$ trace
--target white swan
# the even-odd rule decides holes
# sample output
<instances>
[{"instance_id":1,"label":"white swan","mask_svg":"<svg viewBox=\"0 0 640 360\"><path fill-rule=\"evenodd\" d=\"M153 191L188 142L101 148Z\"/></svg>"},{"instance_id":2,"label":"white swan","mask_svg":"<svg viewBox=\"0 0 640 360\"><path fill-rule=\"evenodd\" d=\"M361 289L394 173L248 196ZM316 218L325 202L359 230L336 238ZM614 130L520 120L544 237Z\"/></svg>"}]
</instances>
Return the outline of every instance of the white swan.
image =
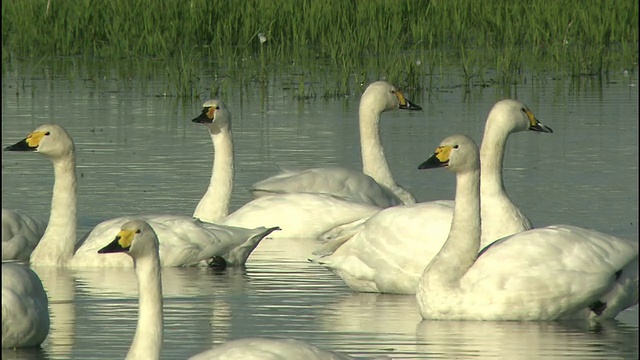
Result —
<instances>
[{"instance_id":1,"label":"white swan","mask_svg":"<svg viewBox=\"0 0 640 360\"><path fill-rule=\"evenodd\" d=\"M53 124L46 124L39 127L20 142L6 148L5 151L35 151L47 157L53 163L55 178L52 199L50 218L44 235L31 255L30 263L43 266L132 266L126 255L107 257L97 255L96 251L110 240L109 232L113 233L113 226L118 226L127 221L129 217L122 217L106 221L98 225L76 245L76 196L75 147L72 139L63 127ZM217 256L221 256L230 264L242 264L261 239L277 228L269 228L243 229L205 223L187 216L165 215L147 215L142 217L149 221L161 238L161 257L163 266L188 266L200 264Z\"/></svg>"},{"instance_id":2,"label":"white swan","mask_svg":"<svg viewBox=\"0 0 640 360\"><path fill-rule=\"evenodd\" d=\"M188 360L289 360L293 359L316 360L335 360L364 359L360 357L356 358L340 353L321 349L302 341L293 339L286 339L264 338L257 337L255 338L245 338L233 340L193 356ZM374 359L390 359L389 357L383 356Z\"/></svg>"},{"instance_id":3,"label":"white swan","mask_svg":"<svg viewBox=\"0 0 640 360\"><path fill-rule=\"evenodd\" d=\"M321 168L314 168L300 171L286 170L279 174L256 183L252 187L251 191L256 197L272 194L297 193L301 192L327 194L348 200L378 206L383 208L400 204L411 204L416 202L415 197L395 182L384 154L384 150L380 139L379 128L380 115L383 112L395 109L422 110L419 106L412 103L404 97L403 93L391 84L385 81L378 81L369 85L360 99L359 116L361 151L363 166L362 172L336 166Z\"/></svg>"},{"instance_id":4,"label":"white swan","mask_svg":"<svg viewBox=\"0 0 640 360\"><path fill-rule=\"evenodd\" d=\"M260 226L280 227L281 231L271 234L271 238L314 238L331 228L369 216L380 210L379 207L346 200L329 195L299 193L263 196L253 200L230 214L228 209L233 186L234 166L234 156L230 113L222 101L215 99L204 102L202 113L191 121L207 125L214 148L214 159L210 183L206 192L198 204L193 216L202 220L236 227L253 228Z\"/></svg>"},{"instance_id":5,"label":"white swan","mask_svg":"<svg viewBox=\"0 0 640 360\"><path fill-rule=\"evenodd\" d=\"M17 263L2 263L2 348L39 347L49 334L50 320L47 295L41 281L34 271L27 266Z\"/></svg>"},{"instance_id":6,"label":"white swan","mask_svg":"<svg viewBox=\"0 0 640 360\"><path fill-rule=\"evenodd\" d=\"M339 275L351 289L355 291L414 294L424 269L441 247L448 235L453 214L453 200L427 202L384 209L369 219L362 219L360 224L330 230L334 238L314 252L321 258L312 259ZM503 184L502 168L507 138L511 133L524 131L549 132L553 131L538 121L526 105L517 100L507 99L498 102L493 106L487 118L480 155L481 159L482 229L482 244L485 245L496 239L530 229L531 223L508 197Z\"/></svg>"},{"instance_id":7,"label":"white swan","mask_svg":"<svg viewBox=\"0 0 640 360\"><path fill-rule=\"evenodd\" d=\"M128 353L125 359L137 359L154 360L160 358L163 338L163 302L158 239L152 228L144 220L132 220L122 225L122 229L111 243L99 250L101 254L118 253L127 253L133 260L139 291L139 308L137 325L133 341ZM352 359L345 355L322 350L301 341L289 339L246 338L229 342L219 347L195 355L190 359L308 359L313 360Z\"/></svg>"},{"instance_id":8,"label":"white swan","mask_svg":"<svg viewBox=\"0 0 640 360\"><path fill-rule=\"evenodd\" d=\"M567 225L559 225L525 231L497 240L479 254L481 234L480 193L480 174L478 150L473 140L464 135L454 135L443 140L433 156L423 163L420 168L447 167L456 174L456 189L454 214L450 232L445 244L425 269L420 281L416 296L421 316L425 319L473 320L509 320L610 319L626 308L638 303L638 246L628 241L595 231Z\"/></svg>"},{"instance_id":9,"label":"white swan","mask_svg":"<svg viewBox=\"0 0 640 360\"><path fill-rule=\"evenodd\" d=\"M38 243L44 232L46 227L46 223L17 211L3 208L2 211L2 260L28 260L31 253Z\"/></svg>"}]
</instances>

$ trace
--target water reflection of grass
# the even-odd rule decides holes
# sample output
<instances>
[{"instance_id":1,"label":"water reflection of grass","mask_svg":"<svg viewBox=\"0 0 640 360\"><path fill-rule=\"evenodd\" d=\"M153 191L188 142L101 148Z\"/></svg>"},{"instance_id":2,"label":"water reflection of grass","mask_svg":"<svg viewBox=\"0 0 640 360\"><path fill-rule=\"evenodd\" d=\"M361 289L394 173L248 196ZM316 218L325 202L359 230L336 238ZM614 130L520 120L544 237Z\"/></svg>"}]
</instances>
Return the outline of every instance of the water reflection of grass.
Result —
<instances>
[{"instance_id":1,"label":"water reflection of grass","mask_svg":"<svg viewBox=\"0 0 640 360\"><path fill-rule=\"evenodd\" d=\"M230 0L226 1L192 0L27 1L9 0L2 2L3 70L8 58L67 56L98 57L112 60L149 58L166 61L167 92L191 98L203 64L213 64L217 74L265 84L280 71L295 73L295 95L301 98L339 96L358 90L361 83L385 77L406 88L431 88L442 68L457 67L465 86L518 83L525 72L538 71L552 72L554 76L599 76L608 71L637 65L638 23L638 4L635 0L487 1L452 0L413 0L395 1L373 0ZM327 90L318 94L309 84L321 82Z\"/></svg>"}]
</instances>

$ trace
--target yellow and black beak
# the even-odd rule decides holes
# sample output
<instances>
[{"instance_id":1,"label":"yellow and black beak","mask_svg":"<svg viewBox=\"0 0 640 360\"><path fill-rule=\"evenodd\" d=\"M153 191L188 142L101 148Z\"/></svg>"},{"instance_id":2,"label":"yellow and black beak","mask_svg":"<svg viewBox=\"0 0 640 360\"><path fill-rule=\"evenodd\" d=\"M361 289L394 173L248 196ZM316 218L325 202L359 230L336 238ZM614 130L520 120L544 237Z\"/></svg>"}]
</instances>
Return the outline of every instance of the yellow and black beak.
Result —
<instances>
[{"instance_id":1,"label":"yellow and black beak","mask_svg":"<svg viewBox=\"0 0 640 360\"><path fill-rule=\"evenodd\" d=\"M131 246L135 233L135 231L129 230L121 230L112 242L107 245L99 250L98 249L98 253L104 254L105 253L111 253L128 252Z\"/></svg>"},{"instance_id":2,"label":"yellow and black beak","mask_svg":"<svg viewBox=\"0 0 640 360\"><path fill-rule=\"evenodd\" d=\"M528 118L530 123L529 130L538 132L549 133L553 133L553 130L540 122L533 114L530 110L526 109L525 112Z\"/></svg>"},{"instance_id":3,"label":"yellow and black beak","mask_svg":"<svg viewBox=\"0 0 640 360\"><path fill-rule=\"evenodd\" d=\"M26 138L12 145L5 147L4 151L36 151L42 139L48 133L42 132L34 132L29 134Z\"/></svg>"},{"instance_id":4,"label":"yellow and black beak","mask_svg":"<svg viewBox=\"0 0 640 360\"><path fill-rule=\"evenodd\" d=\"M419 105L415 104L408 100L400 90L396 90L395 93L399 101L399 109L410 110L422 110L422 109Z\"/></svg>"},{"instance_id":5,"label":"yellow and black beak","mask_svg":"<svg viewBox=\"0 0 640 360\"><path fill-rule=\"evenodd\" d=\"M429 169L436 168L445 167L449 164L449 160L453 146L441 146L436 149L434 154L428 159L419 165L418 169Z\"/></svg>"},{"instance_id":6,"label":"yellow and black beak","mask_svg":"<svg viewBox=\"0 0 640 360\"><path fill-rule=\"evenodd\" d=\"M204 107L201 114L197 117L192 120L192 122L203 124L209 124L213 123L215 114L216 108L212 106L208 107Z\"/></svg>"}]
</instances>

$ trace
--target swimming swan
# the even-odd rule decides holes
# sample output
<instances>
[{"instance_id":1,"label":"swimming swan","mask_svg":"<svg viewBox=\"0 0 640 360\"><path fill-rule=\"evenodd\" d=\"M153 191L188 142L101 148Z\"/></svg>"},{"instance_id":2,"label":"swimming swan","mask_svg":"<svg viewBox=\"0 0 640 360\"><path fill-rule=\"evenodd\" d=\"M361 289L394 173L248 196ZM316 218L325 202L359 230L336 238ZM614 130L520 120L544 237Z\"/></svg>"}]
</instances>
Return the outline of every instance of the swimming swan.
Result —
<instances>
[{"instance_id":1,"label":"swimming swan","mask_svg":"<svg viewBox=\"0 0 640 360\"><path fill-rule=\"evenodd\" d=\"M314 168L300 171L286 170L279 174L253 184L251 191L256 197L272 194L297 193L299 192L328 194L351 201L378 206L384 208L401 204L414 204L416 200L414 196L395 182L384 154L384 150L380 139L379 124L381 113L392 109L421 110L421 107L412 103L404 97L403 93L391 84L385 81L378 81L369 85L361 97L359 111L359 116L361 151L363 166L362 172L336 166L321 168Z\"/></svg>"},{"instance_id":2,"label":"swimming swan","mask_svg":"<svg viewBox=\"0 0 640 360\"><path fill-rule=\"evenodd\" d=\"M363 219L357 228L352 225L351 234L345 231L314 252L321 257L311 260L321 264L341 277L348 286L355 291L414 294L423 271L445 242L450 229L454 205L451 200L441 200L387 208L368 219ZM495 103L487 117L481 151L482 237L483 246L497 239L532 228L531 223L508 197L503 184L502 170L507 138L511 133L529 131L548 133L553 131L538 121L526 105L516 100L506 99Z\"/></svg>"},{"instance_id":3,"label":"swimming swan","mask_svg":"<svg viewBox=\"0 0 640 360\"><path fill-rule=\"evenodd\" d=\"M237 227L252 228L260 226L278 227L282 230L274 233L269 237L276 238L314 238L331 228L369 216L381 209L375 206L349 201L329 195L298 193L264 196L253 200L230 214L228 209L233 186L234 166L234 156L230 113L222 101L214 99L204 102L201 114L191 121L196 123L205 124L209 131L214 149L214 159L210 183L206 192L198 204L193 216L202 220Z\"/></svg>"},{"instance_id":4,"label":"swimming swan","mask_svg":"<svg viewBox=\"0 0 640 360\"><path fill-rule=\"evenodd\" d=\"M160 358L163 338L163 301L158 239L152 228L143 220L132 220L122 225L121 230L113 241L98 251L100 254L125 253L132 258L139 290L139 308L137 325L133 341L128 353L125 359L134 359L155 360ZM285 339L246 338L229 342L221 346L195 355L190 358L195 360L210 359L306 359L312 360L352 359L345 355L322 350L301 341Z\"/></svg>"},{"instance_id":5,"label":"swimming swan","mask_svg":"<svg viewBox=\"0 0 640 360\"><path fill-rule=\"evenodd\" d=\"M39 127L20 142L7 147L4 151L31 151L41 153L53 163L55 177L49 223L40 242L31 255L30 264L45 266L77 266L81 267L122 266L132 266L131 262L124 254L108 257L100 256L95 252L110 240L108 234L116 224L120 225L127 221L128 217L121 217L98 224L93 230L76 244L76 194L75 147L72 139L63 127L53 124L46 124ZM161 266L189 266L202 264L216 256L222 256L228 264L244 263L249 254L261 239L277 228L269 228L243 229L205 223L187 216L165 215L147 215L142 217L151 223L160 237L161 245Z\"/></svg>"},{"instance_id":6,"label":"swimming swan","mask_svg":"<svg viewBox=\"0 0 640 360\"><path fill-rule=\"evenodd\" d=\"M21 260L25 261L29 259L30 254L37 245L46 228L46 223L17 211L3 208L2 211L2 260Z\"/></svg>"},{"instance_id":7,"label":"swimming swan","mask_svg":"<svg viewBox=\"0 0 640 360\"><path fill-rule=\"evenodd\" d=\"M506 320L611 319L624 309L638 303L638 246L628 241L595 231L568 225L558 225L529 230L497 240L479 254L481 234L480 191L480 172L478 150L473 140L464 135L454 135L443 140L433 156L420 165L421 169L446 167L456 174L456 189L454 213L450 232L444 245L425 269L420 281L416 295L420 314L425 319L472 320Z\"/></svg>"},{"instance_id":8,"label":"swimming swan","mask_svg":"<svg viewBox=\"0 0 640 360\"><path fill-rule=\"evenodd\" d=\"M2 264L2 348L39 347L49 334L50 320L47 295L39 278L28 266L17 263L8 262Z\"/></svg>"},{"instance_id":9,"label":"swimming swan","mask_svg":"<svg viewBox=\"0 0 640 360\"><path fill-rule=\"evenodd\" d=\"M283 339L257 337L253 338L243 338L230 341L190 357L189 360L289 360L293 359L316 360L334 360L365 359L361 357L352 357L348 355L331 351L321 349L305 342L293 339ZM386 356L374 358L382 360L386 359L391 360Z\"/></svg>"}]
</instances>

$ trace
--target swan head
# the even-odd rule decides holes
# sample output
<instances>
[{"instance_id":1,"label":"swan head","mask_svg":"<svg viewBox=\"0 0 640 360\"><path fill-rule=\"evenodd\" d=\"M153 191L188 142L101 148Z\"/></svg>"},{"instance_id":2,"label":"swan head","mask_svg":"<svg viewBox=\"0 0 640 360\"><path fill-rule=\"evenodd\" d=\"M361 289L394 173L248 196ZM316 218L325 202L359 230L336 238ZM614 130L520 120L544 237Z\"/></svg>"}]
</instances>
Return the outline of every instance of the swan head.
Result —
<instances>
[{"instance_id":1,"label":"swan head","mask_svg":"<svg viewBox=\"0 0 640 360\"><path fill-rule=\"evenodd\" d=\"M469 136L459 134L450 136L443 140L437 148L431 157L419 165L418 169L427 169L443 167L447 167L449 170L457 173L478 170L480 166L479 155L479 150L477 145Z\"/></svg>"},{"instance_id":2,"label":"swan head","mask_svg":"<svg viewBox=\"0 0 640 360\"><path fill-rule=\"evenodd\" d=\"M413 110L423 110L420 106L411 102L404 96L403 92L387 81L377 81L370 84L362 95L360 102L360 109L369 109L377 113L381 113L387 111L396 109Z\"/></svg>"},{"instance_id":3,"label":"swan head","mask_svg":"<svg viewBox=\"0 0 640 360\"><path fill-rule=\"evenodd\" d=\"M553 133L552 129L544 125L538 120L527 106L518 100L510 99L505 99L497 102L492 108L488 116L486 126L487 128L498 127L509 133L529 130L532 131L547 133Z\"/></svg>"},{"instance_id":4,"label":"swan head","mask_svg":"<svg viewBox=\"0 0 640 360\"><path fill-rule=\"evenodd\" d=\"M122 252L126 253L134 259L146 256L158 256L159 244L156 233L146 221L140 220L132 220L123 224L120 231L112 242L100 249L98 253L102 254L111 253L118 253Z\"/></svg>"},{"instance_id":5,"label":"swan head","mask_svg":"<svg viewBox=\"0 0 640 360\"><path fill-rule=\"evenodd\" d=\"M193 122L208 125L210 129L213 133L218 133L223 128L227 128L231 121L231 115L223 102L218 99L212 99L206 101L203 105L203 109L200 115L192 120Z\"/></svg>"},{"instance_id":6,"label":"swan head","mask_svg":"<svg viewBox=\"0 0 640 360\"><path fill-rule=\"evenodd\" d=\"M30 151L37 152L49 158L57 158L66 157L74 153L75 149L73 140L67 132L62 126L54 124L46 124L40 126L29 134L26 138L12 145L5 147L4 151Z\"/></svg>"}]
</instances>

